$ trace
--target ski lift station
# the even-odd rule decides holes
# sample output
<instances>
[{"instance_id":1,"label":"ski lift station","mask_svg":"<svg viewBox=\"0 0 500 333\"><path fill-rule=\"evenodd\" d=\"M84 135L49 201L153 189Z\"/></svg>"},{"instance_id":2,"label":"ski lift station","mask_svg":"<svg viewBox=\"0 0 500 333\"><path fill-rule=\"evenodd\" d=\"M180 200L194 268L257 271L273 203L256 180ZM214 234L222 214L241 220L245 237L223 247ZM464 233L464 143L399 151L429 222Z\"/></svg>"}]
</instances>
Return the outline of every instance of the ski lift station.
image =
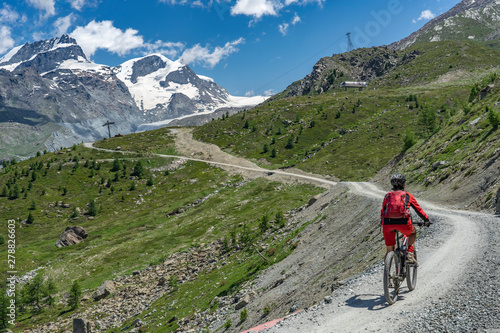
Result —
<instances>
[{"instance_id":1,"label":"ski lift station","mask_svg":"<svg viewBox=\"0 0 500 333\"><path fill-rule=\"evenodd\" d=\"M347 90L347 88L359 88L360 91L362 91L362 89L367 87L368 86L367 82L355 81L345 81L340 84L340 87L346 88L344 89Z\"/></svg>"}]
</instances>

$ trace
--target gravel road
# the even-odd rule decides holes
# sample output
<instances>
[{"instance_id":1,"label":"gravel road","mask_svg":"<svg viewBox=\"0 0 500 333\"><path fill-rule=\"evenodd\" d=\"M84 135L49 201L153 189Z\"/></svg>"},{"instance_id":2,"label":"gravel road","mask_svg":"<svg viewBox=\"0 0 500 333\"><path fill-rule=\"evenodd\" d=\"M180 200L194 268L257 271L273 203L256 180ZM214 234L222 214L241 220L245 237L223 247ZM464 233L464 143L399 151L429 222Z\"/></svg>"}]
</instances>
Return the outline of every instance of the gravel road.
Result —
<instances>
[{"instance_id":1,"label":"gravel road","mask_svg":"<svg viewBox=\"0 0 500 333\"><path fill-rule=\"evenodd\" d=\"M290 332L444 332L500 332L499 262L499 251L496 245L499 239L499 218L491 215L453 210L435 206L429 203L420 201L421 205L435 223L419 237L417 246L419 258L418 284L412 293L404 286L396 303L389 307L383 296L382 276L383 268L382 264L373 267L348 281L344 286L336 290L319 304L282 321L272 328L262 331L267 333ZM377 189L373 184L363 183L350 183L352 190L382 199L383 192Z\"/></svg>"}]
</instances>

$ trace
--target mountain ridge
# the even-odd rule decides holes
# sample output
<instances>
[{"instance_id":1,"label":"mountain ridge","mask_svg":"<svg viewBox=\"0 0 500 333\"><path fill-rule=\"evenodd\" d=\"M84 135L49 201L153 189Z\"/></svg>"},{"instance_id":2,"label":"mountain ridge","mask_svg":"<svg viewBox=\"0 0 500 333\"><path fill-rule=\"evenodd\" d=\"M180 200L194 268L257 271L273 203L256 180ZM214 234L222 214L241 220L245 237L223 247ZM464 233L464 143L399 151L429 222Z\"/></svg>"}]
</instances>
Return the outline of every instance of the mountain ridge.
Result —
<instances>
[{"instance_id":1,"label":"mountain ridge","mask_svg":"<svg viewBox=\"0 0 500 333\"><path fill-rule=\"evenodd\" d=\"M399 50L405 49L417 42L424 42L437 41L447 39L473 39L481 41L486 41L496 39L500 37L500 1L496 0L463 0L448 11L435 18L428 22L421 28L409 36L389 45L389 48ZM471 35L466 31L476 32L479 36ZM482 29L471 29L475 26ZM440 37L446 35L444 38Z\"/></svg>"},{"instance_id":2,"label":"mountain ridge","mask_svg":"<svg viewBox=\"0 0 500 333\"><path fill-rule=\"evenodd\" d=\"M199 77L186 65L172 61L162 55L151 55L128 61L121 65L113 67L94 63L87 58L75 39L67 35L26 44L14 48L0 59L0 82L4 82L0 90L0 112L6 113L0 119L6 119L6 123L0 122L2 129L0 140L11 143L0 148L0 158L22 158L32 155L37 151L54 150L83 141L94 141L107 136L109 131L101 125L109 121L113 122L113 133L127 134L135 132L142 124L213 112L219 108L252 106L263 101L265 97L243 98L231 96L211 78ZM39 115L44 122L35 122L11 115L16 108ZM28 133L26 140L20 140L17 131L22 130ZM14 86L13 82L22 83Z\"/></svg>"}]
</instances>

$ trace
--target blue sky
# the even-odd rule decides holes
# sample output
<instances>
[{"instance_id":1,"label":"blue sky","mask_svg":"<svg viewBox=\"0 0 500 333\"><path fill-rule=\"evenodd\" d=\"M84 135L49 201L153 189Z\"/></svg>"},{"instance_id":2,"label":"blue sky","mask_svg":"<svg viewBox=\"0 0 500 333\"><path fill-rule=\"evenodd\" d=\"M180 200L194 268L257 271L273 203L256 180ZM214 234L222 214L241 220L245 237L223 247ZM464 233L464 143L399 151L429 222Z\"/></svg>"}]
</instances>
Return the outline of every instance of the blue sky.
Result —
<instances>
[{"instance_id":1,"label":"blue sky","mask_svg":"<svg viewBox=\"0 0 500 333\"><path fill-rule=\"evenodd\" d=\"M197 73L211 77L233 95L272 94L283 90L291 83L310 73L314 64L322 57L346 51L347 45L346 33L350 31L355 48L385 45L403 38L417 30L434 17L445 12L457 4L459 0L369 0L347 1L325 0L15 0L0 3L0 55L23 43L52 38L67 33L76 39L90 59L97 63L115 66L129 59L157 52L161 53L173 60L181 59Z\"/></svg>"}]
</instances>

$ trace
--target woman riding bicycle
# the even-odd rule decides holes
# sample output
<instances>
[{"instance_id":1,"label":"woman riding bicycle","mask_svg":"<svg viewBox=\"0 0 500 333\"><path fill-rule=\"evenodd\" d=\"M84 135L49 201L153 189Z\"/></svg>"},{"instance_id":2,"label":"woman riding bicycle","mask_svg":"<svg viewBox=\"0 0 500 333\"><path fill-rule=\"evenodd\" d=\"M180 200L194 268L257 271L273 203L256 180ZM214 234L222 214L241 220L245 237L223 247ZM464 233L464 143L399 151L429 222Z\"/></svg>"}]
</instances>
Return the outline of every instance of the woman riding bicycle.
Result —
<instances>
[{"instance_id":1,"label":"woman riding bicycle","mask_svg":"<svg viewBox=\"0 0 500 333\"><path fill-rule=\"evenodd\" d=\"M387 250L386 254L394 250L396 242L395 238L397 230L408 237L408 253L407 258L408 262L413 264L418 265L414 254L414 244L416 240L416 231L413 225L409 208L412 207L424 222L426 226L430 223L429 218L420 206L412 194L404 191L406 180L403 174L394 174L391 178L392 191L386 194L384 198L381 214L381 223L383 227L383 234Z\"/></svg>"}]
</instances>

